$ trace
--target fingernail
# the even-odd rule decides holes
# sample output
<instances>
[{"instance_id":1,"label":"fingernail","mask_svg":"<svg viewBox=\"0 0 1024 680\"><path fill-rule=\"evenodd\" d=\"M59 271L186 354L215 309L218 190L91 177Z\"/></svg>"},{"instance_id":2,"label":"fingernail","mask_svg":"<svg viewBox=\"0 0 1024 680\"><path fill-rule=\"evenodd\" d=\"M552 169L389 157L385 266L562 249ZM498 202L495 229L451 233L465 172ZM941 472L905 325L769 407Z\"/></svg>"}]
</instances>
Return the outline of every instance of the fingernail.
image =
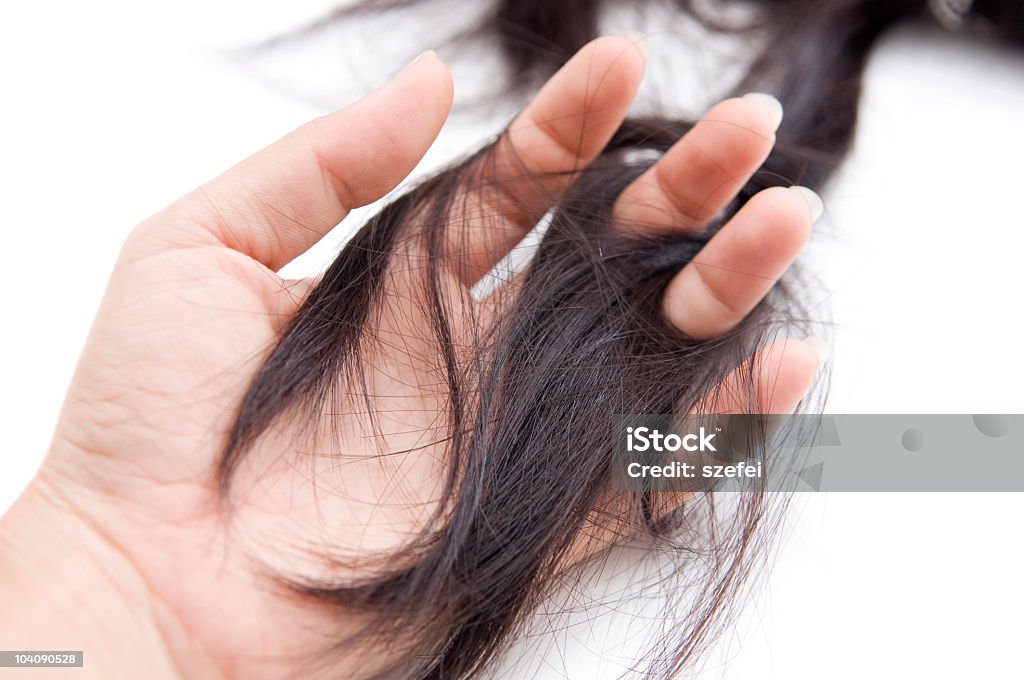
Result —
<instances>
[{"instance_id":1,"label":"fingernail","mask_svg":"<svg viewBox=\"0 0 1024 680\"><path fill-rule=\"evenodd\" d=\"M632 41L641 52L645 59L649 57L650 51L649 41L644 33L637 31L625 31L619 34Z\"/></svg>"},{"instance_id":2,"label":"fingernail","mask_svg":"<svg viewBox=\"0 0 1024 680\"><path fill-rule=\"evenodd\" d=\"M803 186L791 186L789 190L794 190L800 194L807 203L811 212L812 219L812 223L817 221L823 213L824 209L824 205L822 199L812 190Z\"/></svg>"},{"instance_id":3,"label":"fingernail","mask_svg":"<svg viewBox=\"0 0 1024 680\"><path fill-rule=\"evenodd\" d=\"M436 52L433 50L426 50L414 58L403 70L404 71L408 69L423 59L428 56L436 56Z\"/></svg>"},{"instance_id":4,"label":"fingernail","mask_svg":"<svg viewBox=\"0 0 1024 680\"><path fill-rule=\"evenodd\" d=\"M819 337L811 335L803 340L804 343L814 350L818 358L818 366L819 370L824 365L831 355L831 347L826 341Z\"/></svg>"},{"instance_id":5,"label":"fingernail","mask_svg":"<svg viewBox=\"0 0 1024 680\"><path fill-rule=\"evenodd\" d=\"M770 115L773 122L773 131L778 129L783 119L783 107L780 101L775 97L766 93L755 92L746 94L743 98L748 99L757 103L763 107Z\"/></svg>"}]
</instances>

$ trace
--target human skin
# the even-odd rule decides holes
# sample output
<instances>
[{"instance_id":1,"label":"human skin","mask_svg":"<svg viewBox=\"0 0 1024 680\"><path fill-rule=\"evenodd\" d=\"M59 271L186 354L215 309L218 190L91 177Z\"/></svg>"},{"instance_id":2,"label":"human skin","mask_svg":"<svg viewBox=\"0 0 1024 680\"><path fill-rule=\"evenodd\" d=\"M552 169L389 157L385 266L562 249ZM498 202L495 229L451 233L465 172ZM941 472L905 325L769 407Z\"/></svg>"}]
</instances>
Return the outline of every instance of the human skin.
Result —
<instances>
[{"instance_id":1,"label":"human skin","mask_svg":"<svg viewBox=\"0 0 1024 680\"><path fill-rule=\"evenodd\" d=\"M372 202L390 191L414 168L444 124L454 91L448 68L434 55L426 52L385 86L349 107L314 120L141 223L125 242L70 386L48 455L39 473L0 522L0 648L29 650L83 649L86 665L74 677L251 678L298 676L307 661L356 624L268 585L266 570L317 567L317 559L293 556L287 546L388 549L413 532L423 515L400 510L410 493L430 504L437 485L415 488L416 474L392 484L401 467L356 466L352 496L373 499L372 511L340 494L325 500L278 452L288 439L278 432L252 454L267 467L239 472L227 517L213 471L245 388L312 282L286 282L276 272L333 228L352 208ZM633 34L601 38L584 47L535 98L496 147L496 167L533 172L555 196L571 183L571 175L599 153L627 112L643 74L647 42ZM713 337L739 322L795 258L807 240L820 203L806 192L775 187L753 198L668 286L663 305L666 319L694 337ZM697 127L622 194L616 216L651 230L699 229L728 202L769 153L782 110L762 96L722 101ZM738 369L729 379L744 389L750 374L765 412L789 413L806 393L822 360L817 341L784 340L759 353L757 371ZM452 270L453 285L472 285L537 218L534 211L487 205L502 212L502 229L470 224L460 237L478 247ZM402 405L429 405L436 395L415 388L432 382L427 375L390 384ZM332 660L331 673L358 678L372 671L373 649ZM340 448L375 462L374 452L356 432L370 428L358 420L340 433ZM389 444L403 438L396 421ZM395 372L409 367L393 356ZM389 376L387 361L374 371ZM513 148L524 165L510 161Z\"/></svg>"}]
</instances>

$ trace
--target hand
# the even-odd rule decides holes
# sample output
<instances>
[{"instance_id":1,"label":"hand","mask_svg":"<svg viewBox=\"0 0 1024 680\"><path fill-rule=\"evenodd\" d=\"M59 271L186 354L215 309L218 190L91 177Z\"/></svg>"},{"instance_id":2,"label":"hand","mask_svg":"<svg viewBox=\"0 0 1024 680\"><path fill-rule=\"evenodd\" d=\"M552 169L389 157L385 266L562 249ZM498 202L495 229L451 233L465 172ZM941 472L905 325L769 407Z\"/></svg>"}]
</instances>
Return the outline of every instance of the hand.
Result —
<instances>
[{"instance_id":1,"label":"hand","mask_svg":"<svg viewBox=\"0 0 1024 680\"><path fill-rule=\"evenodd\" d=\"M345 109L313 121L147 220L134 231L124 246L69 391L49 454L39 474L0 525L0 584L7 602L0 618L0 640L9 649L85 648L88 676L133 677L144 667L148 677L280 677L304 663L352 625L274 589L267 573L325 567L317 556L339 545L351 550L395 547L425 515L396 500L415 493L428 502L436 492L428 462L391 456L384 466L359 437L338 442L347 452L366 451L364 464L346 470L346 494L324 494L283 451L291 446L287 432L271 432L239 475L229 523L218 509L214 469L241 395L311 282L285 282L275 273L339 222L349 210L383 196L411 171L437 135L449 111L453 89L448 71L436 57L427 53L378 91ZM626 114L643 74L645 53L635 38L601 37L581 50L540 92L495 148L496 168L511 167L510 150L539 178L554 195L565 189L575 171L596 157ZM695 337L712 337L737 324L797 256L811 232L812 209L801 191L769 188L752 199L671 282L664 297L664 313L671 322ZM757 97L725 100L620 197L617 215L652 229L699 229L729 201L770 152L781 111ZM761 355L759 392L768 412L790 412L809 387L820 361L812 343L784 340ZM463 269L472 277L488 270L538 216L511 212L503 215L504 231L485 228L467 235L480 255ZM338 673L356 676L372 668L372 659L343 658ZM423 401L414 375L394 398Z\"/></svg>"}]
</instances>

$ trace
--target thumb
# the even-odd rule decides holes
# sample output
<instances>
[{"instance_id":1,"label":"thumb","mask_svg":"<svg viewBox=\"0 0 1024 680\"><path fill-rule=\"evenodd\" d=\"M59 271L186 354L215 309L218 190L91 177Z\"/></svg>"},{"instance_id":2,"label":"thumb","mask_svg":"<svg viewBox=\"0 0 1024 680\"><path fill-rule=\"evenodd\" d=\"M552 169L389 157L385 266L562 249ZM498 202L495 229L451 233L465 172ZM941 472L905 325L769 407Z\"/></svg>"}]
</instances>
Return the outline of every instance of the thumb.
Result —
<instances>
[{"instance_id":1,"label":"thumb","mask_svg":"<svg viewBox=\"0 0 1024 680\"><path fill-rule=\"evenodd\" d=\"M436 138L450 110L454 88L449 70L432 51L419 56L390 82L350 106L311 121L192 192L140 225L132 237L148 243L169 246L219 244L244 253L275 271L302 253L340 222L350 210L382 197L410 173Z\"/></svg>"}]
</instances>

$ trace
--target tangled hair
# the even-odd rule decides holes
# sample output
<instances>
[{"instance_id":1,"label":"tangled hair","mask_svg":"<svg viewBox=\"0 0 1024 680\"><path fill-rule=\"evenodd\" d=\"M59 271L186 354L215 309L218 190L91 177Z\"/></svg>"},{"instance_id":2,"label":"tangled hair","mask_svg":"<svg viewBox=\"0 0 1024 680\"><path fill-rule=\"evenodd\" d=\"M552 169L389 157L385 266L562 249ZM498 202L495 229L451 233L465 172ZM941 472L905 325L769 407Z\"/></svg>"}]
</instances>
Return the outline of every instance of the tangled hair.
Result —
<instances>
[{"instance_id":1,"label":"tangled hair","mask_svg":"<svg viewBox=\"0 0 1024 680\"><path fill-rule=\"evenodd\" d=\"M225 497L241 462L261 437L282 420L329 432L336 414L360 411L374 423L387 414L372 386L381 361L398 353L436 377L437 424L428 445L447 467L437 507L398 551L329 559L359 565L357 578L281 577L292 591L362 622L359 632L338 641L337 650L350 653L364 643L385 644L393 653L374 672L381 678L460 678L478 673L499 655L533 610L577 567L625 541L637 541L674 559L674 576L697 585L668 599L686 597L686 608L667 607L665 633L632 671L670 678L698 657L728 617L729 606L770 539L785 499L753 486L724 497L611 493L612 419L618 413L687 413L714 407L723 378L782 331L810 325L791 271L740 325L711 341L688 337L666 323L658 307L667 282L752 195L770 186L799 183L818 188L827 181L851 145L863 72L869 49L886 27L924 10L925 0L756 0L756 16L743 26L715 26L760 36L764 45L735 91L771 91L787 111L773 153L732 203L703 233L653 237L616 224L611 208L620 192L692 126L669 118L628 119L596 161L552 205L546 229L528 267L481 301L449 279L471 245L460 240L465 220L485 220L466 204L471 193L524 202L529 192L510 193L494 181L493 143L392 201L356 234L322 276L254 378L242 402L217 474ZM500 0L484 29L497 36L517 83L549 74L598 32L599 0ZM426 320L430 337L402 335L393 322L413 315ZM393 301L392 291L397 280L414 281L410 300ZM413 4L372 2L342 14ZM760 407L752 393L745 398L752 413ZM677 0L682 10L698 13L688 0Z\"/></svg>"}]
</instances>

